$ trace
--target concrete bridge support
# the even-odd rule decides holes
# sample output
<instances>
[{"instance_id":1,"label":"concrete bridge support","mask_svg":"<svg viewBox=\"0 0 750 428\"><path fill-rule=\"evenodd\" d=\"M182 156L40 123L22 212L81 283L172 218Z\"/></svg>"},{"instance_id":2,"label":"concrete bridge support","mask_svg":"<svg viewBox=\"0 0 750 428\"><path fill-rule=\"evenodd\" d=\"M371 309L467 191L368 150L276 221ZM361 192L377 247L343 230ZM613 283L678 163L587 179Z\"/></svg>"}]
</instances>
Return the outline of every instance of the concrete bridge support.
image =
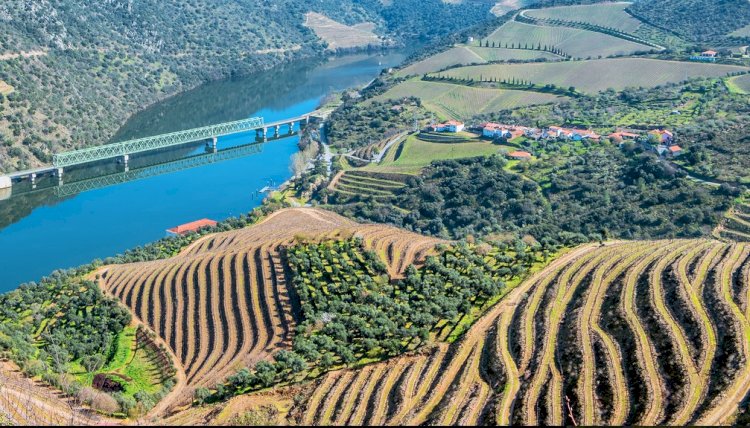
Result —
<instances>
[{"instance_id":1,"label":"concrete bridge support","mask_svg":"<svg viewBox=\"0 0 750 428\"><path fill-rule=\"evenodd\" d=\"M35 173L31 173L29 176L31 184L32 184L32 189L35 189L36 187L36 180L37 174Z\"/></svg>"},{"instance_id":2,"label":"concrete bridge support","mask_svg":"<svg viewBox=\"0 0 750 428\"><path fill-rule=\"evenodd\" d=\"M207 142L206 147L207 150L211 149L210 150L215 153L217 152L217 148L218 138L213 136L211 140Z\"/></svg>"},{"instance_id":3,"label":"concrete bridge support","mask_svg":"<svg viewBox=\"0 0 750 428\"><path fill-rule=\"evenodd\" d=\"M293 121L289 123L289 132L288 130L289 135L293 134L294 132L294 130L295 122Z\"/></svg>"},{"instance_id":4,"label":"concrete bridge support","mask_svg":"<svg viewBox=\"0 0 750 428\"><path fill-rule=\"evenodd\" d=\"M275 128L274 134L275 138L278 138L280 135L280 125L276 125Z\"/></svg>"},{"instance_id":5,"label":"concrete bridge support","mask_svg":"<svg viewBox=\"0 0 750 428\"><path fill-rule=\"evenodd\" d=\"M62 185L63 183L63 177L64 169L61 167L56 169L55 175L58 177L58 185Z\"/></svg>"}]
</instances>

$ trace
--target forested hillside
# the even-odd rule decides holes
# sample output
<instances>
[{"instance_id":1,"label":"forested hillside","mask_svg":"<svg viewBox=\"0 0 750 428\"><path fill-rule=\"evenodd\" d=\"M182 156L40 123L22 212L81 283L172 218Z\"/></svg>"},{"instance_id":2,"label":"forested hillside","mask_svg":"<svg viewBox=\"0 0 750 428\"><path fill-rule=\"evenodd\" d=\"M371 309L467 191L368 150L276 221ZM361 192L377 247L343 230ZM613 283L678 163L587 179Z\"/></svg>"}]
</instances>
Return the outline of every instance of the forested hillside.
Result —
<instances>
[{"instance_id":1,"label":"forested hillside","mask_svg":"<svg viewBox=\"0 0 750 428\"><path fill-rule=\"evenodd\" d=\"M0 92L0 171L25 168L49 161L53 152L89 145L104 144L131 114L154 102L206 81L268 67L291 58L322 54L324 46L303 23L305 12L314 11L345 24L372 22L377 26L376 32L404 42L417 35L427 39L488 18L491 2L480 0L459 6L443 4L440 0L395 2L387 7L377 0L347 1L322 0L311 3L299 0L263 1L176 0L154 1L110 0L92 3L81 0L49 1L10 0L0 3ZM429 25L429 16L442 16L443 26Z\"/></svg>"},{"instance_id":2,"label":"forested hillside","mask_svg":"<svg viewBox=\"0 0 750 428\"><path fill-rule=\"evenodd\" d=\"M750 3L746 0L642 0L634 3L629 10L639 18L655 26L672 31L689 40L700 42L712 40L724 36L750 24Z\"/></svg>"}]
</instances>

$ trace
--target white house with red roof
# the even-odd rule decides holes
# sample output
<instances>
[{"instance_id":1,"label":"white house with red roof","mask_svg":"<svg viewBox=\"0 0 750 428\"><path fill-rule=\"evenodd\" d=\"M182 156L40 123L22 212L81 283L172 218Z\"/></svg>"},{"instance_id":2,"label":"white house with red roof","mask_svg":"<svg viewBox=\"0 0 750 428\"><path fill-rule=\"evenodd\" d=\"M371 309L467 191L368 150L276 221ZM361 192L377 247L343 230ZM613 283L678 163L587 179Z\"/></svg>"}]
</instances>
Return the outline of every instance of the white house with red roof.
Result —
<instances>
[{"instance_id":1,"label":"white house with red roof","mask_svg":"<svg viewBox=\"0 0 750 428\"><path fill-rule=\"evenodd\" d=\"M681 156L683 152L682 148L678 145L670 145L668 149L668 155L672 157L677 157Z\"/></svg>"},{"instance_id":2,"label":"white house with red roof","mask_svg":"<svg viewBox=\"0 0 750 428\"><path fill-rule=\"evenodd\" d=\"M484 137L493 138L499 138L514 139L524 135L528 132L529 128L521 126L499 124L490 122L491 123L485 123L480 125Z\"/></svg>"},{"instance_id":3,"label":"white house with red roof","mask_svg":"<svg viewBox=\"0 0 750 428\"><path fill-rule=\"evenodd\" d=\"M433 131L440 132L448 132L455 133L463 131L465 128L465 123L453 120L448 121L443 123L437 124L432 126Z\"/></svg>"},{"instance_id":4,"label":"white house with red roof","mask_svg":"<svg viewBox=\"0 0 750 428\"><path fill-rule=\"evenodd\" d=\"M718 57L718 52L717 52L713 50L708 50L703 52L698 55L691 56L692 61L693 60L709 62L715 62Z\"/></svg>"}]
</instances>

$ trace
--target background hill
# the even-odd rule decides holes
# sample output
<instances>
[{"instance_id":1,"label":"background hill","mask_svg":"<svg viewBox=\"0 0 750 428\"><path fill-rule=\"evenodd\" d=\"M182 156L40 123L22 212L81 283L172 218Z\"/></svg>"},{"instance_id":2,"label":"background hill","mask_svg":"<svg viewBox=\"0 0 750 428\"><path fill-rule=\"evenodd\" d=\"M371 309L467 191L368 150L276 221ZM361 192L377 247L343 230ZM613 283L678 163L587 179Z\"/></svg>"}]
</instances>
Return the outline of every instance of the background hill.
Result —
<instances>
[{"instance_id":1,"label":"background hill","mask_svg":"<svg viewBox=\"0 0 750 428\"><path fill-rule=\"evenodd\" d=\"M700 42L712 40L725 36L750 24L750 3L746 0L642 0L633 4L629 9L633 14L652 25L669 30L689 40Z\"/></svg>"},{"instance_id":2,"label":"background hill","mask_svg":"<svg viewBox=\"0 0 750 428\"><path fill-rule=\"evenodd\" d=\"M346 1L323 0L312 2L298 0L264 1L177 0L155 1L108 0L91 4L82 0L48 1L9 0L0 4L0 121L0 171L19 169L49 162L53 152L106 142L129 115L154 102L209 80L266 68L289 59L321 54L325 46L304 23L304 14L313 11L346 25L368 22L374 24L376 34L403 42L416 38L429 39L487 18L493 1L478 0L454 6L437 0L421 1L407 0L385 5L376 0ZM441 26L430 25L430 16L441 16Z\"/></svg>"}]
</instances>

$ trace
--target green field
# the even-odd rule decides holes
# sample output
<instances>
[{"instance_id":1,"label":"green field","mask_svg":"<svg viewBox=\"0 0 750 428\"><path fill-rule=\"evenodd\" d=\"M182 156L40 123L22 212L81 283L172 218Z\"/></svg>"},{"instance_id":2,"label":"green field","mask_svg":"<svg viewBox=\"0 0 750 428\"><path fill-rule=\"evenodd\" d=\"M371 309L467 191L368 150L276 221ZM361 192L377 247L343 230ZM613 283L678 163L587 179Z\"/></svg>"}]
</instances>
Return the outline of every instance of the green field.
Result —
<instances>
[{"instance_id":1,"label":"green field","mask_svg":"<svg viewBox=\"0 0 750 428\"><path fill-rule=\"evenodd\" d=\"M367 166L363 170L382 172L417 173L433 161L465 158L489 155L516 149L511 147L494 144L488 141L475 140L470 142L458 143L436 143L424 141L415 136L410 136L404 143L397 158L385 158L380 164Z\"/></svg>"},{"instance_id":2,"label":"green field","mask_svg":"<svg viewBox=\"0 0 750 428\"><path fill-rule=\"evenodd\" d=\"M732 73L750 70L746 67L692 62L665 61L661 60L637 58L618 58L612 59L581 61L571 61L552 63L514 64L496 64L465 67L453 69L440 74L445 76L463 79L496 78L500 80L513 78L529 80L535 84L552 84L566 88L572 86L580 91L592 93L610 88L620 90L629 87L652 87L696 77L722 77Z\"/></svg>"},{"instance_id":3,"label":"green field","mask_svg":"<svg viewBox=\"0 0 750 428\"><path fill-rule=\"evenodd\" d=\"M526 106L554 102L563 98L556 95L523 91L472 87L438 82L429 82L413 79L401 83L392 88L385 93L375 98L381 100L402 98L412 96L420 98L424 106L438 115L442 119L467 119L475 115Z\"/></svg>"},{"instance_id":4,"label":"green field","mask_svg":"<svg viewBox=\"0 0 750 428\"><path fill-rule=\"evenodd\" d=\"M136 348L136 327L126 327L118 337L116 350L112 359L106 366L94 373L89 373L77 362L72 366L78 380L85 385L91 385L94 375L98 373L116 374L124 376L128 379L125 383L125 394L132 395L140 391L152 394L158 392L162 386L160 378L160 368L153 363L144 350Z\"/></svg>"},{"instance_id":5,"label":"green field","mask_svg":"<svg viewBox=\"0 0 750 428\"><path fill-rule=\"evenodd\" d=\"M553 20L555 19L564 21L588 23L602 27L613 28L620 31L628 33L633 33L643 24L637 19L628 14L625 10L631 3L621 2L616 3L608 3L588 5L582 5L566 6L532 10L526 12L525 15L532 18Z\"/></svg>"},{"instance_id":6,"label":"green field","mask_svg":"<svg viewBox=\"0 0 750 428\"><path fill-rule=\"evenodd\" d=\"M574 58L594 58L615 55L625 55L640 51L647 51L653 48L601 33L572 28L539 26L512 21L506 23L493 32L487 39L491 42L499 43L503 47L512 45L526 47L532 47L545 46L558 48L568 55Z\"/></svg>"},{"instance_id":7,"label":"green field","mask_svg":"<svg viewBox=\"0 0 750 428\"><path fill-rule=\"evenodd\" d=\"M727 85L730 90L735 93L744 94L750 94L750 74L746 74L739 76L733 77L727 80Z\"/></svg>"}]
</instances>

